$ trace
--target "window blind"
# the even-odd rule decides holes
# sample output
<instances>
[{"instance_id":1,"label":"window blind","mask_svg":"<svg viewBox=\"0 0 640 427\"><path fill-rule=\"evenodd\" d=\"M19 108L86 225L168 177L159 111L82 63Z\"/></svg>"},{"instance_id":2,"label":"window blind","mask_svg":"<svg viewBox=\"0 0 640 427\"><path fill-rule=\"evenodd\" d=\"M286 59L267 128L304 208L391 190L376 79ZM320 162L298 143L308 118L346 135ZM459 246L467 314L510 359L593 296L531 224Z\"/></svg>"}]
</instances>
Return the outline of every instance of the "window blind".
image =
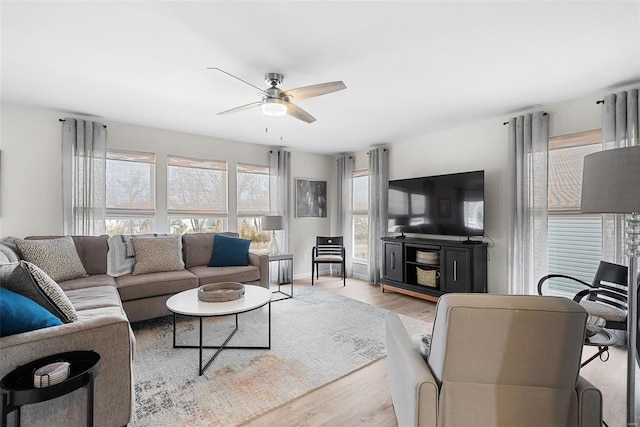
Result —
<instances>
[{"instance_id":1,"label":"window blind","mask_svg":"<svg viewBox=\"0 0 640 427\"><path fill-rule=\"evenodd\" d=\"M167 156L167 208L170 215L227 215L227 163L223 161L196 159L174 156Z\"/></svg>"},{"instance_id":2,"label":"window blind","mask_svg":"<svg viewBox=\"0 0 640 427\"><path fill-rule=\"evenodd\" d=\"M155 155L151 153L134 152L111 150L106 153L106 207L108 216L119 215L153 216L155 212Z\"/></svg>"}]
</instances>

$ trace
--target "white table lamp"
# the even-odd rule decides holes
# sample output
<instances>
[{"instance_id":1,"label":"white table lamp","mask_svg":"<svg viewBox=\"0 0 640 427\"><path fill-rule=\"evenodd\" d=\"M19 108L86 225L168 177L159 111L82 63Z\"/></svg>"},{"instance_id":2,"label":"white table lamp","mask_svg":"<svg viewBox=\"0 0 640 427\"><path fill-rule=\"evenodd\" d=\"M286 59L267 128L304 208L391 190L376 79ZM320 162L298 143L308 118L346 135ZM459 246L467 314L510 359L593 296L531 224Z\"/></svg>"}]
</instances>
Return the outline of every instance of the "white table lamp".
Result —
<instances>
[{"instance_id":1,"label":"white table lamp","mask_svg":"<svg viewBox=\"0 0 640 427\"><path fill-rule=\"evenodd\" d=\"M628 310L627 321L628 343L627 378L627 426L636 426L635 378L636 360L638 356L637 339L640 334L638 330L637 283L638 258L640 254L640 145L607 150L585 156L584 161L581 204L581 213L604 213L625 214L625 253L629 258L628 281Z\"/></svg>"},{"instance_id":2,"label":"white table lamp","mask_svg":"<svg viewBox=\"0 0 640 427\"><path fill-rule=\"evenodd\" d=\"M275 231L284 229L283 220L283 216L272 215L270 216L263 216L261 222L262 226L262 230L271 230L272 232L271 240L269 246L268 251L270 255L279 255L280 251L277 243Z\"/></svg>"}]
</instances>

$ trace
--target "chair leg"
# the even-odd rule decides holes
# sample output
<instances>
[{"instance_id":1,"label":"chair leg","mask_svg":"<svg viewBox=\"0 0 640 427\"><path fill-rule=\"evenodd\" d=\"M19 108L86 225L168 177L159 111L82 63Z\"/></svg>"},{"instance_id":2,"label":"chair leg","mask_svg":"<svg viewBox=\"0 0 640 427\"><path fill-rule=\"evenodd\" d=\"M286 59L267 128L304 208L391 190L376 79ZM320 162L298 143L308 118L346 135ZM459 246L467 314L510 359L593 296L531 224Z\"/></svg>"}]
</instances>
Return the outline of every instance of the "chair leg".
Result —
<instances>
[{"instance_id":1,"label":"chair leg","mask_svg":"<svg viewBox=\"0 0 640 427\"><path fill-rule=\"evenodd\" d=\"M345 264L343 261L342 266L343 283L343 287L347 286L346 285L346 271Z\"/></svg>"},{"instance_id":2,"label":"chair leg","mask_svg":"<svg viewBox=\"0 0 640 427\"><path fill-rule=\"evenodd\" d=\"M314 286L314 268L316 264L312 261L312 265L311 278L311 285Z\"/></svg>"}]
</instances>

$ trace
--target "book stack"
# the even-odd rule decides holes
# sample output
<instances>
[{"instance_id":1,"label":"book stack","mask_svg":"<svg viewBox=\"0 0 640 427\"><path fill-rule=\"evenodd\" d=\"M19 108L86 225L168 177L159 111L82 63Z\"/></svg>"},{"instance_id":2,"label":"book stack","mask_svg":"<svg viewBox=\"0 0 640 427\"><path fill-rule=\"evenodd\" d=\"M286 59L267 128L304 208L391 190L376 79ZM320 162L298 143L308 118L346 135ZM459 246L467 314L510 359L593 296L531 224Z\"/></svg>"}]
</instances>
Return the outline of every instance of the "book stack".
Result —
<instances>
[{"instance_id":1,"label":"book stack","mask_svg":"<svg viewBox=\"0 0 640 427\"><path fill-rule=\"evenodd\" d=\"M70 365L68 362L54 362L38 368L34 373L34 387L41 388L50 386L61 383L69 377Z\"/></svg>"},{"instance_id":2,"label":"book stack","mask_svg":"<svg viewBox=\"0 0 640 427\"><path fill-rule=\"evenodd\" d=\"M416 251L416 261L421 263L428 264L438 264L439 262L439 256L438 252L418 251Z\"/></svg>"}]
</instances>

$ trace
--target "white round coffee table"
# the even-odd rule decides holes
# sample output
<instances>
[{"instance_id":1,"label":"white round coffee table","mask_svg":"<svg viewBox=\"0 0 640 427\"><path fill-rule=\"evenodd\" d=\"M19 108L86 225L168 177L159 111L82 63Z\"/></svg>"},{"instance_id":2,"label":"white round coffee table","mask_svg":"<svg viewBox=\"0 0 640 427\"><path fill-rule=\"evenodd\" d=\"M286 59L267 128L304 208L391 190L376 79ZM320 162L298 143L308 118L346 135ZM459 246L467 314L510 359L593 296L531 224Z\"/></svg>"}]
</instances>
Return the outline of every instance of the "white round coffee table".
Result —
<instances>
[{"instance_id":1,"label":"white round coffee table","mask_svg":"<svg viewBox=\"0 0 640 427\"><path fill-rule=\"evenodd\" d=\"M243 297L236 300L221 302L205 302L198 299L198 288L181 292L169 298L166 303L167 307L173 314L173 348L199 348L199 375L202 375L223 349L270 349L271 341L271 291L263 287L252 285L245 285L245 293ZM268 304L268 346L226 346L238 329L238 314L248 312L262 307ZM235 328L221 346L203 346L203 317L209 317L226 316L235 314ZM176 315L199 317L199 345L176 345ZM204 366L202 357L203 349L217 349L214 355L208 360Z\"/></svg>"}]
</instances>

